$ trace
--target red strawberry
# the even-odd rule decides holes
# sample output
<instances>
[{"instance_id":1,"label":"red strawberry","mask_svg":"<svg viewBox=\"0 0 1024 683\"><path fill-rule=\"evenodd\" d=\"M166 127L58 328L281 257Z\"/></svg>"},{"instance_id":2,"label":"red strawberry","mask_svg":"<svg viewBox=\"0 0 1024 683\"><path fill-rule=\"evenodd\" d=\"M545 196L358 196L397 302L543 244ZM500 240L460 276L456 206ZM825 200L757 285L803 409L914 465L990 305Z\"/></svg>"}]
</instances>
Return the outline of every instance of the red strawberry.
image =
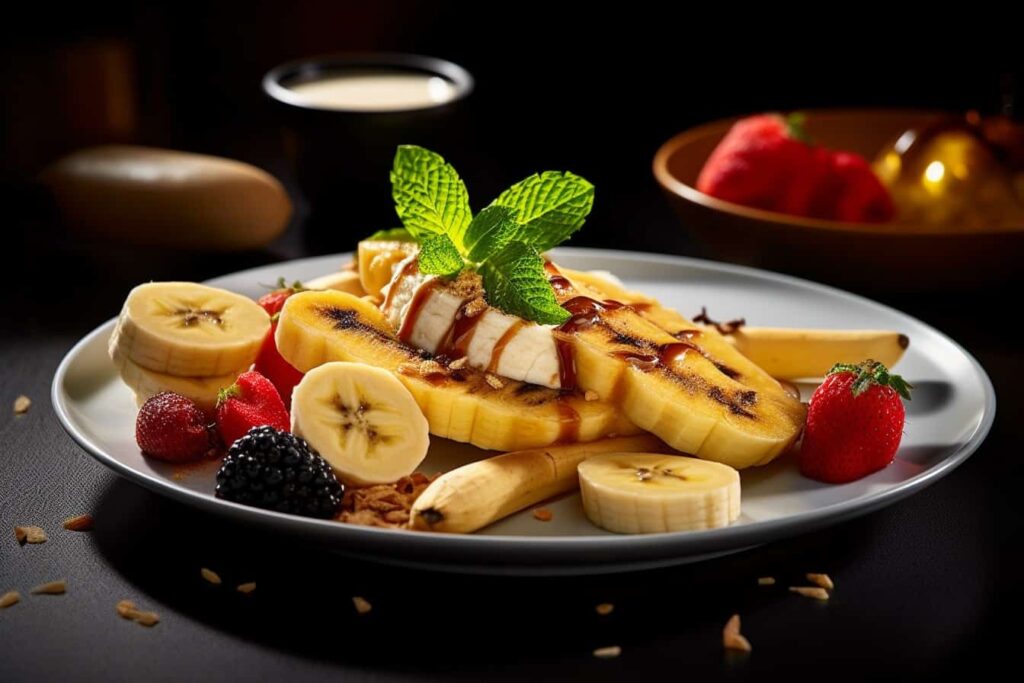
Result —
<instances>
[{"instance_id":1,"label":"red strawberry","mask_svg":"<svg viewBox=\"0 0 1024 683\"><path fill-rule=\"evenodd\" d=\"M295 281L289 286L283 277L278 279L277 288L259 298L256 302L264 308L269 315L274 316L280 313L287 298L297 292L305 290L300 281Z\"/></svg>"},{"instance_id":2,"label":"red strawberry","mask_svg":"<svg viewBox=\"0 0 1024 683\"><path fill-rule=\"evenodd\" d=\"M697 189L711 196L752 207L774 210L797 172L812 163L810 147L801 140L800 118L795 116L784 119L777 115L766 114L738 120L708 158L697 179Z\"/></svg>"},{"instance_id":3,"label":"red strawberry","mask_svg":"<svg viewBox=\"0 0 1024 683\"><path fill-rule=\"evenodd\" d=\"M831 217L841 221L852 222L877 223L891 221L895 214L895 208L888 190L877 177L867 161L857 153L841 152L832 152L831 159L832 174L841 181L842 189L836 201L834 213Z\"/></svg>"},{"instance_id":4,"label":"red strawberry","mask_svg":"<svg viewBox=\"0 0 1024 683\"><path fill-rule=\"evenodd\" d=\"M255 426L268 425L281 431L290 431L290 420L288 412L277 390L271 382L257 371L250 371L240 375L234 384L220 391L216 411L216 419L218 430L225 445L229 446Z\"/></svg>"},{"instance_id":5,"label":"red strawberry","mask_svg":"<svg viewBox=\"0 0 1024 683\"><path fill-rule=\"evenodd\" d=\"M899 376L890 374L882 363L868 360L858 365L838 364L834 366L822 384L811 397L800 456L800 471L807 477L830 483L843 483L853 481L885 467L892 462L902 437L905 420L905 412L901 397L909 400L911 386Z\"/></svg>"},{"instance_id":6,"label":"red strawberry","mask_svg":"<svg viewBox=\"0 0 1024 683\"><path fill-rule=\"evenodd\" d=\"M208 453L213 446L211 435L211 421L208 415L191 399L169 391L160 393L148 399L139 410L136 423L136 441L145 456L169 462L184 462L200 459Z\"/></svg>"},{"instance_id":7,"label":"red strawberry","mask_svg":"<svg viewBox=\"0 0 1024 683\"><path fill-rule=\"evenodd\" d=\"M273 383L286 407L290 409L292 395L292 391L305 375L292 366L281 356L276 347L275 336L274 337L278 321L274 320L256 358L253 369L263 375Z\"/></svg>"}]
</instances>

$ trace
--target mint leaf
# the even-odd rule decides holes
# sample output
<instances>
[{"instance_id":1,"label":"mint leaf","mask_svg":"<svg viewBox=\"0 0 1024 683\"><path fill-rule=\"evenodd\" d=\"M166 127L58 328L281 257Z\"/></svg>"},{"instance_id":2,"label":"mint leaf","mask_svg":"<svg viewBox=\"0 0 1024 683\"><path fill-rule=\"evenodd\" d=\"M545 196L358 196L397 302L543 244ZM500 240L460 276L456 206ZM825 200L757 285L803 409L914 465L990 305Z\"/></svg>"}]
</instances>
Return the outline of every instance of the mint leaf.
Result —
<instances>
[{"instance_id":1,"label":"mint leaf","mask_svg":"<svg viewBox=\"0 0 1024 683\"><path fill-rule=\"evenodd\" d=\"M415 240L405 228L392 228L377 231L365 239L368 241L388 241L411 242Z\"/></svg>"},{"instance_id":2,"label":"mint leaf","mask_svg":"<svg viewBox=\"0 0 1024 683\"><path fill-rule=\"evenodd\" d=\"M520 241L511 241L481 264L479 268L489 303L507 313L543 324L561 324L569 318L571 314L559 305L545 272L543 259L535 247Z\"/></svg>"},{"instance_id":3,"label":"mint leaf","mask_svg":"<svg viewBox=\"0 0 1024 683\"><path fill-rule=\"evenodd\" d=\"M495 200L494 204L515 209L518 215L517 220L523 227L519 238L541 251L549 249L564 241L582 226L593 205L594 186L583 178L568 172L545 171L531 176L517 183L505 191Z\"/></svg>"},{"instance_id":4,"label":"mint leaf","mask_svg":"<svg viewBox=\"0 0 1024 683\"><path fill-rule=\"evenodd\" d=\"M514 209L504 206L492 205L482 210L473 218L466 231L464 239L464 245L467 256L470 260L477 262L483 261L489 256L497 252L509 242L516 238L522 227L516 220L517 213Z\"/></svg>"},{"instance_id":5,"label":"mint leaf","mask_svg":"<svg viewBox=\"0 0 1024 683\"><path fill-rule=\"evenodd\" d=\"M466 187L452 166L446 163L440 155L420 147L412 145L400 145L397 150L391 173L392 193L396 206L396 211L404 226L415 239L421 241L431 234L447 234L455 244L460 244L471 217Z\"/></svg>"},{"instance_id":6,"label":"mint leaf","mask_svg":"<svg viewBox=\"0 0 1024 683\"><path fill-rule=\"evenodd\" d=\"M421 243L418 259L419 269L422 273L443 276L449 276L454 275L461 271L465 264L457 248L448 236L444 234L428 235Z\"/></svg>"}]
</instances>

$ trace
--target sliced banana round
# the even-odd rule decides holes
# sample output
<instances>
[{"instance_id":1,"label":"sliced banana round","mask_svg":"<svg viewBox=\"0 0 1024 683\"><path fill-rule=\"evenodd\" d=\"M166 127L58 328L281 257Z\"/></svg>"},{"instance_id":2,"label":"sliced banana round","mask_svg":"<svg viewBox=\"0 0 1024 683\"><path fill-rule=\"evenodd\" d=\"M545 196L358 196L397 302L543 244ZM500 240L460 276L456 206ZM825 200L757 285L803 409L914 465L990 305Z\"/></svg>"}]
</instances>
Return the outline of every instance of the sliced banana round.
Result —
<instances>
[{"instance_id":1,"label":"sliced banana round","mask_svg":"<svg viewBox=\"0 0 1024 683\"><path fill-rule=\"evenodd\" d=\"M740 479L737 470L724 464L687 457L645 453L612 453L592 457L579 464L578 471L584 510L591 522L604 529L620 533L651 533L708 529L727 526L740 515Z\"/></svg>"},{"instance_id":2,"label":"sliced banana round","mask_svg":"<svg viewBox=\"0 0 1024 683\"><path fill-rule=\"evenodd\" d=\"M341 478L348 484L369 485L392 482L413 472L425 457L429 444L428 424L409 390L389 371L363 364L346 362L329 362L310 370L293 390L291 424L293 433L302 437L327 460Z\"/></svg>"},{"instance_id":3,"label":"sliced banana round","mask_svg":"<svg viewBox=\"0 0 1024 683\"><path fill-rule=\"evenodd\" d=\"M346 292L358 296L364 296L366 293L361 284L359 273L352 270L342 270L302 282L304 288L308 290L336 290Z\"/></svg>"},{"instance_id":4,"label":"sliced banana round","mask_svg":"<svg viewBox=\"0 0 1024 683\"><path fill-rule=\"evenodd\" d=\"M111 358L117 353L140 366L161 373L185 377L206 377L223 375L252 363L270 327L270 319L266 311L251 299L225 290L189 282L158 282L137 286L128 295L109 343Z\"/></svg>"},{"instance_id":5,"label":"sliced banana round","mask_svg":"<svg viewBox=\"0 0 1024 683\"><path fill-rule=\"evenodd\" d=\"M125 358L119 354L115 354L114 360L123 381L135 394L137 403L140 405L153 396L164 391L171 391L191 399L206 410L213 410L216 404L219 390L232 385L240 374L248 368L239 369L227 374L209 377L181 377L153 371L143 367Z\"/></svg>"}]
</instances>

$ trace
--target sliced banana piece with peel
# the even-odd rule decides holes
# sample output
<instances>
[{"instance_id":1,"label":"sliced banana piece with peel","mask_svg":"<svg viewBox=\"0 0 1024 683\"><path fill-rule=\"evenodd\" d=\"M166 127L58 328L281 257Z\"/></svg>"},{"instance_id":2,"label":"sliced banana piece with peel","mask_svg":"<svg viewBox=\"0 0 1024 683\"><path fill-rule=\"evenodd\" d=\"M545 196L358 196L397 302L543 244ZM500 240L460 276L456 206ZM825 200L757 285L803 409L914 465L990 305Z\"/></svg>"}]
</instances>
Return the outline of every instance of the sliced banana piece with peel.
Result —
<instances>
[{"instance_id":1,"label":"sliced banana piece with peel","mask_svg":"<svg viewBox=\"0 0 1024 683\"><path fill-rule=\"evenodd\" d=\"M409 390L389 371L360 363L329 362L310 370L293 390L291 424L293 433L302 437L327 460L335 471L347 484L366 485L389 483L412 473L425 457L429 444L428 424Z\"/></svg>"},{"instance_id":2,"label":"sliced banana piece with peel","mask_svg":"<svg viewBox=\"0 0 1024 683\"><path fill-rule=\"evenodd\" d=\"M140 366L156 372L183 377L209 377L227 374L252 363L270 327L270 318L264 309L249 298L221 289L189 282L160 282L138 285L128 295L109 343L111 358L118 354Z\"/></svg>"},{"instance_id":3,"label":"sliced banana piece with peel","mask_svg":"<svg viewBox=\"0 0 1024 683\"><path fill-rule=\"evenodd\" d=\"M594 524L609 531L634 534L700 530L724 527L737 519L740 513L740 479L737 470L724 464L687 457L646 453L610 453L592 457L579 464L578 469L583 504L586 515Z\"/></svg>"}]
</instances>

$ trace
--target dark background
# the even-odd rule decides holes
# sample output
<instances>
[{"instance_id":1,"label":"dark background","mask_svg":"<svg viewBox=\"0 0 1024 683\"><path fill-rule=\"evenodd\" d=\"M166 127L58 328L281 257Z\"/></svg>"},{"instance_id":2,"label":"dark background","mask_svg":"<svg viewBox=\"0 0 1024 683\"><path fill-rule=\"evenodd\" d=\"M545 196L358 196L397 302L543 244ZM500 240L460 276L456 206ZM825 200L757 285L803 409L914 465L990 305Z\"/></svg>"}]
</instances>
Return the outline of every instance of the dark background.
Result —
<instances>
[{"instance_id":1,"label":"dark background","mask_svg":"<svg viewBox=\"0 0 1024 683\"><path fill-rule=\"evenodd\" d=\"M948 16L923 16L891 7L873 14L854 6L722 8L617 4L601 11L583 4L315 3L194 3L42 5L5 10L0 39L0 183L7 262L0 405L25 392L36 401L30 414L16 419L0 408L0 539L14 523L40 523L52 533L50 543L23 548L0 540L0 594L66 575L71 587L64 597L30 599L0 614L0 680L401 679L407 678L644 680L730 677L852 680L926 678L973 674L1012 651L1017 631L1002 626L1024 607L1021 520L1015 488L1021 479L1019 431L1011 421L1022 412L1019 346L1003 324L1008 291L879 296L947 332L978 356L996 383L1001 415L987 443L957 473L898 506L826 531L702 565L621 576L539 580L456 577L378 567L341 558L288 539L209 518L116 479L63 435L46 398L58 360L78 338L115 313L127 289L145 279L202 279L247 266L316 253L301 206L289 232L263 252L212 255L76 242L65 236L30 179L47 163L76 147L103 142L134 142L236 157L269 169L295 192L274 114L258 88L262 73L281 61L323 52L372 49L420 52L450 59L467 67L478 81L462 143L442 151L460 169L478 203L530 171L568 167L597 185L596 210L573 244L699 254L671 216L649 172L652 153L670 134L709 119L761 110L857 105L998 109L1023 61L1007 21L979 6ZM808 571L829 571L838 584L828 606L791 596L784 589ZM738 610L756 650L749 658L722 657L720 626ZM113 604L124 597L160 612L163 621L152 632L115 618ZM199 580L200 566L214 567L231 584L256 579L260 588L247 599ZM84 510L97 515L97 531L73 536L59 530L61 519ZM338 225L331 248L345 249L375 226ZM590 650L614 643L625 649L618 660L595 661ZM369 597L375 611L361 619L352 615L349 596ZM779 587L759 590L753 583L761 574L778 576ZM594 616L594 603L616 603L611 617Z\"/></svg>"}]
</instances>

